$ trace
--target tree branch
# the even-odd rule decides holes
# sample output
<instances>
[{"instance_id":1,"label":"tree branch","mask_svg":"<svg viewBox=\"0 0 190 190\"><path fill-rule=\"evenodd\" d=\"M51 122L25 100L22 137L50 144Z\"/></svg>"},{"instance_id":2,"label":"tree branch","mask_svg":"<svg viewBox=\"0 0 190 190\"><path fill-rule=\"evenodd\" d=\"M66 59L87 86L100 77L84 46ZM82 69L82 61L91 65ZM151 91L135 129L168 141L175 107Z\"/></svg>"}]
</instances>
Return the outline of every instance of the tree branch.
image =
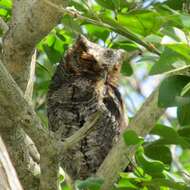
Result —
<instances>
[{"instance_id":1,"label":"tree branch","mask_svg":"<svg viewBox=\"0 0 190 190\"><path fill-rule=\"evenodd\" d=\"M57 12L57 10L44 4L43 0L33 1L24 0L20 1L16 0L13 3L13 8L11 21L9 26L9 30L7 32L8 28L3 21L1 25L7 31L6 33L3 39L3 49L1 59L2 57L3 62L17 83L24 92L27 87L28 82L29 78L30 69L35 67L30 67L31 59L35 45L39 41L57 24L59 20L62 15L62 13ZM12 161L17 171L20 180L25 190L26 189L34 189L35 184L38 185L38 180L35 176L37 171L39 171L35 162L31 159L30 155L31 151L31 145L29 149L28 148L30 143L27 141L27 137L23 130L19 127L15 128L14 129L15 123L8 118L4 117L4 107L0 107L0 117L4 121L3 125L6 126L7 124L7 130L2 130L1 133ZM53 0L51 1L59 5L61 4L65 5L66 0ZM26 92L26 96L30 96L31 92L27 89ZM19 121L16 126L22 125ZM32 89L30 84L28 87ZM8 119L6 121L3 119ZM11 128L14 128L12 131Z\"/></svg>"},{"instance_id":2,"label":"tree branch","mask_svg":"<svg viewBox=\"0 0 190 190\"><path fill-rule=\"evenodd\" d=\"M33 101L32 100L33 90L33 86L35 74L36 61L36 57L37 51L35 50L31 60L30 69L30 71L27 85L24 95L26 100L29 102Z\"/></svg>"},{"instance_id":3,"label":"tree branch","mask_svg":"<svg viewBox=\"0 0 190 190\"><path fill-rule=\"evenodd\" d=\"M63 14L54 9L46 4L45 4L43 0L33 1L24 0L20 1L21 0L15 0L13 5L12 16L9 29L5 36L3 40L3 61L8 69L10 73L13 77L22 90L25 91L28 80L30 65L31 56L33 52L35 46L44 36L48 34L53 27L57 24L62 15ZM67 1L65 0L52 0L52 2L58 5L65 5Z\"/></svg>"}]
</instances>

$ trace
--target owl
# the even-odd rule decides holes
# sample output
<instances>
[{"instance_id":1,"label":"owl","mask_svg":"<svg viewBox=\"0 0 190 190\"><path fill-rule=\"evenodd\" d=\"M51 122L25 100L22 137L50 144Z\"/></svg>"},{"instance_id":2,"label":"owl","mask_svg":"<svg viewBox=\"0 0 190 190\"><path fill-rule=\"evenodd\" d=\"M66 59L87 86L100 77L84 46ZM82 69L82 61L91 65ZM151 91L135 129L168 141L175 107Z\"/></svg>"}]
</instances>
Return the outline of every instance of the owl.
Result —
<instances>
[{"instance_id":1,"label":"owl","mask_svg":"<svg viewBox=\"0 0 190 190\"><path fill-rule=\"evenodd\" d=\"M118 136L125 127L124 118L124 109L122 97L118 89L118 80L120 73L121 66L125 56L125 52L122 50L117 50L101 47L101 46L89 41L85 36L80 35L76 40L73 46L68 51L58 66L50 84L47 99L47 111L50 131L53 131L60 140L64 140L72 135L83 126L90 116L98 111L102 112L102 117L98 120L90 133L73 147L63 155L62 154L61 166L67 174L73 180L79 179L82 180L95 174L97 170L116 141Z\"/></svg>"}]
</instances>

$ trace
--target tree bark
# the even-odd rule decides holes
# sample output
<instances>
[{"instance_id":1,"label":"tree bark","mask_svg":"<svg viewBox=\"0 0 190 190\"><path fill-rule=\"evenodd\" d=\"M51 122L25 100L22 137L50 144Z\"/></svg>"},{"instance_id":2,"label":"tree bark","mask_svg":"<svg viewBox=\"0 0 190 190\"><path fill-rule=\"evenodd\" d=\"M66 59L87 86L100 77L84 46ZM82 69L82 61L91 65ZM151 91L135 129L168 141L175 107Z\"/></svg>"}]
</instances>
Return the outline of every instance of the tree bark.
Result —
<instances>
[{"instance_id":1,"label":"tree bark","mask_svg":"<svg viewBox=\"0 0 190 190\"><path fill-rule=\"evenodd\" d=\"M1 22L5 30L8 30L5 35L3 39L3 47L1 59L2 59L4 64L22 90L25 92L29 79L31 57L33 53L36 43L40 41L45 35L49 33L52 28L58 23L62 15L62 13L57 12L57 10L45 4L43 0L36 0L32 1L24 0L20 1L16 0L13 3L13 8L11 21L9 26L5 28L5 23ZM24 189L35 189L34 186L38 184L39 180L35 176L37 166L31 157L28 149L29 143L26 136L24 132L21 128L22 126L16 128L11 130L16 123L10 121L8 118L7 121L4 121L3 125L7 125L7 129L0 133L5 143L11 159L19 177ZM64 5L68 1L62 0L53 0L53 2L59 5ZM2 114L5 108L0 107L1 111L0 118L4 118Z\"/></svg>"}]
</instances>

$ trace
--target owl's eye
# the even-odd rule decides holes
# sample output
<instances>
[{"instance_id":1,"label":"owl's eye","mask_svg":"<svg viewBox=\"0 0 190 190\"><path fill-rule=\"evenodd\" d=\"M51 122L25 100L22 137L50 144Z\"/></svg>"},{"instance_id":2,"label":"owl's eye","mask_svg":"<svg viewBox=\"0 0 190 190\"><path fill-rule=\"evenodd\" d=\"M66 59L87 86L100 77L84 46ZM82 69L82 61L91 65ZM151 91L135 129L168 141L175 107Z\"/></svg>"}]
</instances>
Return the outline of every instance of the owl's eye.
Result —
<instances>
[{"instance_id":1,"label":"owl's eye","mask_svg":"<svg viewBox=\"0 0 190 190\"><path fill-rule=\"evenodd\" d=\"M109 58L113 56L113 50L109 49L104 52L104 56L107 58Z\"/></svg>"},{"instance_id":2,"label":"owl's eye","mask_svg":"<svg viewBox=\"0 0 190 190\"><path fill-rule=\"evenodd\" d=\"M118 67L116 66L112 69L114 69L114 71L118 71Z\"/></svg>"}]
</instances>

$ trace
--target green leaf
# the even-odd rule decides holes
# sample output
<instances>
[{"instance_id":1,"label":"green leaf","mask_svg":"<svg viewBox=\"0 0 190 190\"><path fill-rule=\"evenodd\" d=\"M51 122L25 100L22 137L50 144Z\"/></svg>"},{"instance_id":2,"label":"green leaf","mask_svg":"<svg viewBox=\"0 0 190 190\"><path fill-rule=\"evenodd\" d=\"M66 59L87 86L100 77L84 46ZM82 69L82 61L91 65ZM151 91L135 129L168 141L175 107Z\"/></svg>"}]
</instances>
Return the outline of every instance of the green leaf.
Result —
<instances>
[{"instance_id":1,"label":"green leaf","mask_svg":"<svg viewBox=\"0 0 190 190\"><path fill-rule=\"evenodd\" d=\"M181 128L177 131L180 136L190 138L190 127L185 127Z\"/></svg>"},{"instance_id":2,"label":"green leaf","mask_svg":"<svg viewBox=\"0 0 190 190\"><path fill-rule=\"evenodd\" d=\"M6 16L7 16L8 12L4 9L0 9L0 16L3 16L1 17Z\"/></svg>"},{"instance_id":3,"label":"green leaf","mask_svg":"<svg viewBox=\"0 0 190 190\"><path fill-rule=\"evenodd\" d=\"M87 25L83 25L87 30L88 34L90 38L94 38L93 37L97 39L95 40L99 39L97 40L102 39L104 41L108 38L109 34L109 31L105 28L98 26L97 26L90 24L85 24Z\"/></svg>"},{"instance_id":4,"label":"green leaf","mask_svg":"<svg viewBox=\"0 0 190 190\"><path fill-rule=\"evenodd\" d=\"M158 145L150 144L144 147L145 155L154 160L158 160L164 163L165 164L166 164L170 165L172 161L172 157L170 149L167 146L163 145Z\"/></svg>"},{"instance_id":5,"label":"green leaf","mask_svg":"<svg viewBox=\"0 0 190 190\"><path fill-rule=\"evenodd\" d=\"M80 2L80 0L70 0L69 3L70 6L74 6L78 11L87 12L88 12L88 8L84 5L86 4Z\"/></svg>"},{"instance_id":6,"label":"green leaf","mask_svg":"<svg viewBox=\"0 0 190 190\"><path fill-rule=\"evenodd\" d=\"M171 127L165 126L167 125L157 124L151 131L150 133L152 134L159 135L161 137L167 138L173 140L173 139L177 139L178 137L178 135L176 131Z\"/></svg>"},{"instance_id":7,"label":"green leaf","mask_svg":"<svg viewBox=\"0 0 190 190\"><path fill-rule=\"evenodd\" d=\"M190 16L189 15L181 14L180 16L182 23L184 27L190 29Z\"/></svg>"},{"instance_id":8,"label":"green leaf","mask_svg":"<svg viewBox=\"0 0 190 190\"><path fill-rule=\"evenodd\" d=\"M171 76L163 80L160 86L159 90L158 105L161 107L168 107L177 106L178 104L177 100L176 102L176 97L179 96L180 96L182 90L185 85L190 81L190 77L181 75L174 75L176 76Z\"/></svg>"},{"instance_id":9,"label":"green leaf","mask_svg":"<svg viewBox=\"0 0 190 190\"><path fill-rule=\"evenodd\" d=\"M36 86L36 90L40 91L44 91L47 92L48 90L48 88L50 83L49 79L48 81L44 80L42 81L37 83Z\"/></svg>"},{"instance_id":10,"label":"green leaf","mask_svg":"<svg viewBox=\"0 0 190 190\"><path fill-rule=\"evenodd\" d=\"M99 190L102 184L103 184L103 180L100 178L94 177L91 177L87 178L87 179L83 181L79 180L76 181L76 185L79 189L84 190L90 190L88 189L93 190Z\"/></svg>"},{"instance_id":11,"label":"green leaf","mask_svg":"<svg viewBox=\"0 0 190 190\"><path fill-rule=\"evenodd\" d=\"M179 54L189 61L190 61L190 56L189 51L190 53L190 49L189 45L188 45L184 43L180 43L176 44L171 44L166 46Z\"/></svg>"},{"instance_id":12,"label":"green leaf","mask_svg":"<svg viewBox=\"0 0 190 190\"><path fill-rule=\"evenodd\" d=\"M176 190L189 190L190 188L190 186L182 182L177 182L167 179L159 178L155 178L150 181L150 182L147 182L147 186L148 184L149 183L149 185L151 185L150 187L152 187L153 184L153 186L158 187L169 187Z\"/></svg>"},{"instance_id":13,"label":"green leaf","mask_svg":"<svg viewBox=\"0 0 190 190\"><path fill-rule=\"evenodd\" d=\"M0 5L5 7L10 8L12 7L12 1L10 0L1 0L0 3Z\"/></svg>"},{"instance_id":14,"label":"green leaf","mask_svg":"<svg viewBox=\"0 0 190 190\"><path fill-rule=\"evenodd\" d=\"M124 61L122 65L121 72L124 76L131 76L133 74L133 70L129 62L128 61L127 59L126 61Z\"/></svg>"},{"instance_id":15,"label":"green leaf","mask_svg":"<svg viewBox=\"0 0 190 190\"><path fill-rule=\"evenodd\" d=\"M130 42L132 41L122 40L124 41L119 41L113 42L113 46L112 44L111 48L118 49L123 49L129 52L132 51L139 50L139 46L138 48L137 44Z\"/></svg>"},{"instance_id":16,"label":"green leaf","mask_svg":"<svg viewBox=\"0 0 190 190\"><path fill-rule=\"evenodd\" d=\"M180 124L180 125L184 126L182 125L189 125L190 123L190 103L182 105L180 105L178 106L177 113L178 120Z\"/></svg>"},{"instance_id":17,"label":"green leaf","mask_svg":"<svg viewBox=\"0 0 190 190\"><path fill-rule=\"evenodd\" d=\"M98 4L105 8L109 9L114 10L118 7L116 7L116 3L119 3L118 2L118 0L111 0L107 1L109 0L95 0ZM117 2L115 3L114 1L115 1Z\"/></svg>"},{"instance_id":18,"label":"green leaf","mask_svg":"<svg viewBox=\"0 0 190 190\"><path fill-rule=\"evenodd\" d=\"M44 43L43 47L46 53L49 60L52 64L59 62L60 58L61 58L62 54L60 54L60 52L51 47L50 47L45 44Z\"/></svg>"},{"instance_id":19,"label":"green leaf","mask_svg":"<svg viewBox=\"0 0 190 190\"><path fill-rule=\"evenodd\" d=\"M134 131L130 130L127 131L123 134L124 140L127 145L135 145L142 142L144 140L140 137L138 137L138 136Z\"/></svg>"},{"instance_id":20,"label":"green leaf","mask_svg":"<svg viewBox=\"0 0 190 190\"><path fill-rule=\"evenodd\" d=\"M118 188L125 188L126 189L127 187L127 190L136 190L140 189L137 187L129 181L129 179L124 178L126 179L124 179L123 177L122 180L121 178L116 186Z\"/></svg>"},{"instance_id":21,"label":"green leaf","mask_svg":"<svg viewBox=\"0 0 190 190\"><path fill-rule=\"evenodd\" d=\"M151 75L158 74L169 71L176 68L175 67L176 64L181 65L179 64L184 65L184 58L181 56L176 52L166 47L161 55L159 59L153 66L150 71L150 73Z\"/></svg>"},{"instance_id":22,"label":"green leaf","mask_svg":"<svg viewBox=\"0 0 190 190\"><path fill-rule=\"evenodd\" d=\"M117 15L118 21L119 24L134 32L143 36L146 36L157 31L160 28L163 21L161 17L158 13L152 11L146 10L139 10L137 11L133 11L127 14L119 14Z\"/></svg>"},{"instance_id":23,"label":"green leaf","mask_svg":"<svg viewBox=\"0 0 190 190\"><path fill-rule=\"evenodd\" d=\"M168 145L175 144L180 145L185 147L189 147L190 145L190 143L183 138L179 136L179 135L173 128L165 126L166 125L157 124L150 133L155 135L159 135L160 137L161 138L151 143L154 145Z\"/></svg>"},{"instance_id":24,"label":"green leaf","mask_svg":"<svg viewBox=\"0 0 190 190\"><path fill-rule=\"evenodd\" d=\"M182 0L176 0L178 1L171 0L167 0L165 4L169 6L171 8L177 10L182 10L184 1Z\"/></svg>"},{"instance_id":25,"label":"green leaf","mask_svg":"<svg viewBox=\"0 0 190 190\"><path fill-rule=\"evenodd\" d=\"M162 171L163 171L165 167L163 163L160 161L151 159L146 156L143 152L138 150L136 153L135 157L137 162L142 168L146 173L154 177L157 176L163 176Z\"/></svg>"},{"instance_id":26,"label":"green leaf","mask_svg":"<svg viewBox=\"0 0 190 190\"><path fill-rule=\"evenodd\" d=\"M62 18L62 22L64 25L64 29L72 34L74 33L74 31L78 33L82 33L80 25L80 22L75 20L73 20L73 18L67 15L66 15Z\"/></svg>"}]
</instances>

